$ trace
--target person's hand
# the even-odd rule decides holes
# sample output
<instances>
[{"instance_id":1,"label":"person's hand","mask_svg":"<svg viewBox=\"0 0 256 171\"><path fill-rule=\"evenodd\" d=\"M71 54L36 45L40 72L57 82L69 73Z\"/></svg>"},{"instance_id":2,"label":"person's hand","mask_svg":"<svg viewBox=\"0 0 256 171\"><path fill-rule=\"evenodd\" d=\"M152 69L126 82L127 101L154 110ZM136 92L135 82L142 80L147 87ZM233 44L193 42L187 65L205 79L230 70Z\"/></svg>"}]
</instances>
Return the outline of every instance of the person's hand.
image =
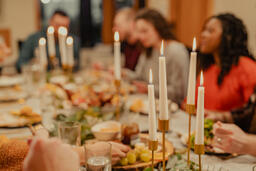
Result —
<instances>
[{"instance_id":1,"label":"person's hand","mask_svg":"<svg viewBox=\"0 0 256 171\"><path fill-rule=\"evenodd\" d=\"M69 171L78 170L79 168L79 159L77 153L72 150L71 146L64 144L61 143L60 140L54 139L49 139L44 137L36 136L35 136L30 145L30 148L28 153L24 161L23 168L24 171L61 171Z\"/></svg>"},{"instance_id":2,"label":"person's hand","mask_svg":"<svg viewBox=\"0 0 256 171\"><path fill-rule=\"evenodd\" d=\"M147 93L147 84L145 82L139 81L133 81L133 85L135 85L137 89L137 91L140 93L144 93L142 94Z\"/></svg>"},{"instance_id":3,"label":"person's hand","mask_svg":"<svg viewBox=\"0 0 256 171\"><path fill-rule=\"evenodd\" d=\"M101 151L108 150L104 148L107 147L108 143L110 143L112 146L111 154L112 158L112 165L114 165L119 162L120 159L126 156L126 154L129 150L129 147L122 144L117 143L113 142L97 142L98 143L90 144L88 148L89 149L91 149L87 152L84 153L86 153L86 157L89 157L91 155L101 154L103 152Z\"/></svg>"},{"instance_id":4,"label":"person's hand","mask_svg":"<svg viewBox=\"0 0 256 171\"><path fill-rule=\"evenodd\" d=\"M214 124L213 128L214 138L213 142L213 146L222 149L224 152L241 154L245 154L247 153L247 149L248 135L240 129L237 125L233 124L226 124L219 122L218 122Z\"/></svg>"},{"instance_id":5,"label":"person's hand","mask_svg":"<svg viewBox=\"0 0 256 171\"><path fill-rule=\"evenodd\" d=\"M112 145L112 164L114 165L118 163L121 159L122 158L126 156L126 153L131 149L127 146L119 143L111 142L110 142Z\"/></svg>"},{"instance_id":6,"label":"person's hand","mask_svg":"<svg viewBox=\"0 0 256 171\"><path fill-rule=\"evenodd\" d=\"M222 111L218 111L206 110L205 108L205 118L213 120L215 122L219 121L224 122L229 122L229 123L233 121L232 116L230 112Z\"/></svg>"}]
</instances>

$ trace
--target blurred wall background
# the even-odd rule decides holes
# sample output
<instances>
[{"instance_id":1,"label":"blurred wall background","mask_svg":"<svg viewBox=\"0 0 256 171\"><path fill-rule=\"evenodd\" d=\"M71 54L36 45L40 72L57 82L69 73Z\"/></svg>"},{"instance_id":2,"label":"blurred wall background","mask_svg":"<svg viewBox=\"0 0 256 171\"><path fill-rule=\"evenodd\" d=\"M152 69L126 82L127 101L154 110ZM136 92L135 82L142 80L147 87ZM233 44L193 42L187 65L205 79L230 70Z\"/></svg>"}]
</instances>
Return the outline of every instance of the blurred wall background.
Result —
<instances>
[{"instance_id":1,"label":"blurred wall background","mask_svg":"<svg viewBox=\"0 0 256 171\"><path fill-rule=\"evenodd\" d=\"M256 0L146 0L146 6L152 8L159 10L163 15L177 27L176 32L178 39L180 40L188 46L191 46L193 36L196 35L198 38L203 22L203 20L210 15L226 12L231 12L233 13L242 19L247 27L249 34L249 47L256 57L256 24L255 20L256 12ZM0 0L0 29L9 29L10 33L12 53L12 58L6 61L7 63L15 60L18 55L18 40L24 40L27 36L40 28L40 13L39 0ZM109 3L113 0L104 0L105 2Z\"/></svg>"}]
</instances>

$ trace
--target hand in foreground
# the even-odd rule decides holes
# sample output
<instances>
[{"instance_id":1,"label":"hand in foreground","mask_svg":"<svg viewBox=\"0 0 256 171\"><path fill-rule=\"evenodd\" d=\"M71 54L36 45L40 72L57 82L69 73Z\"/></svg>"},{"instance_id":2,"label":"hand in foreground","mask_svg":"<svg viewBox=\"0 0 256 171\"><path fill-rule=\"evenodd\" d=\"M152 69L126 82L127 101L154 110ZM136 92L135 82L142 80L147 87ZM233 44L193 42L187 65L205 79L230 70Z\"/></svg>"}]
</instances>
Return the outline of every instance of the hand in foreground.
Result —
<instances>
[{"instance_id":1,"label":"hand in foreground","mask_svg":"<svg viewBox=\"0 0 256 171\"><path fill-rule=\"evenodd\" d=\"M127 152L129 151L129 147L122 144L117 143L113 142L96 142L98 143L90 144L88 145L91 146L87 149L90 149L89 154L86 152L88 156L87 157L93 154L102 153L103 150L104 152L104 147L107 147L107 143L110 143L112 145L111 149L112 147L111 153L112 151L112 165L114 165L118 163L121 158L125 157Z\"/></svg>"},{"instance_id":2,"label":"hand in foreground","mask_svg":"<svg viewBox=\"0 0 256 171\"><path fill-rule=\"evenodd\" d=\"M147 84L145 82L139 81L133 81L133 85L135 85L137 89L137 91L140 93L144 93L142 94L147 93Z\"/></svg>"},{"instance_id":3,"label":"hand in foreground","mask_svg":"<svg viewBox=\"0 0 256 171\"><path fill-rule=\"evenodd\" d=\"M79 168L79 159L77 153L75 153L69 145L63 144L58 140L53 138L54 139L49 139L44 136L39 135L40 136L36 135L30 144L30 148L28 153L24 161L23 170L26 171L61 171L69 171L78 170Z\"/></svg>"},{"instance_id":4,"label":"hand in foreground","mask_svg":"<svg viewBox=\"0 0 256 171\"><path fill-rule=\"evenodd\" d=\"M223 111L219 111L205 110L205 118L213 120L215 122L219 121L224 122L229 122L227 123L233 122L232 116L230 112Z\"/></svg>"},{"instance_id":5,"label":"hand in foreground","mask_svg":"<svg viewBox=\"0 0 256 171\"><path fill-rule=\"evenodd\" d=\"M240 129L239 127L234 124L226 124L219 122L218 122L214 124L214 128L213 131L214 135L213 146L221 149L225 152L231 153L244 154L248 153L247 146L247 144L249 140L248 134L247 134Z\"/></svg>"}]
</instances>

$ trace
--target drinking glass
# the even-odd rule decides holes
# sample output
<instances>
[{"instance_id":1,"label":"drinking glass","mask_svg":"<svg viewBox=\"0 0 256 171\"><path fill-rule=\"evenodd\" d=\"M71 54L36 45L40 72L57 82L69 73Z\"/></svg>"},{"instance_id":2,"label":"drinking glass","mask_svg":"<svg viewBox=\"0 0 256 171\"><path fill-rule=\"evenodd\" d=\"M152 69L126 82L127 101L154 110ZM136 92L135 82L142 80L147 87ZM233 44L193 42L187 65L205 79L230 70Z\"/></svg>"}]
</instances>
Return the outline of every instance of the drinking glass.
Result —
<instances>
[{"instance_id":1,"label":"drinking glass","mask_svg":"<svg viewBox=\"0 0 256 171\"><path fill-rule=\"evenodd\" d=\"M65 143L76 146L80 146L81 142L81 127L80 123L76 122L59 122L58 127L58 135L60 139L61 139L63 143Z\"/></svg>"},{"instance_id":2,"label":"drinking glass","mask_svg":"<svg viewBox=\"0 0 256 171\"><path fill-rule=\"evenodd\" d=\"M87 171L111 171L111 152L112 146L110 143L104 142L99 142L95 144L86 144L84 145L85 151L85 156L86 160L85 162Z\"/></svg>"}]
</instances>

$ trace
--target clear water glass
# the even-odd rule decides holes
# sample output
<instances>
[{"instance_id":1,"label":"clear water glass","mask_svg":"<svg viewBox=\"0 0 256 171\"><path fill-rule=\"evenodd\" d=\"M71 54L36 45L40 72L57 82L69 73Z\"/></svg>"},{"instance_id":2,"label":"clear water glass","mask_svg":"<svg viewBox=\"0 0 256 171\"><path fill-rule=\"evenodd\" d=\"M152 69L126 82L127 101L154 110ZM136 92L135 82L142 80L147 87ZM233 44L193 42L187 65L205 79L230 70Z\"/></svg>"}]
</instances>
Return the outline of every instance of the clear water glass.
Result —
<instances>
[{"instance_id":1,"label":"clear water glass","mask_svg":"<svg viewBox=\"0 0 256 171\"><path fill-rule=\"evenodd\" d=\"M58 125L58 136L61 140L64 143L76 146L80 146L81 144L81 124L77 122L59 122Z\"/></svg>"},{"instance_id":2,"label":"clear water glass","mask_svg":"<svg viewBox=\"0 0 256 171\"><path fill-rule=\"evenodd\" d=\"M100 145L86 144L84 145L85 151L85 156L86 160L85 162L87 171L111 171L112 167L111 166L111 152L112 146L110 143L104 142L106 143L102 142L101 143Z\"/></svg>"}]
</instances>

